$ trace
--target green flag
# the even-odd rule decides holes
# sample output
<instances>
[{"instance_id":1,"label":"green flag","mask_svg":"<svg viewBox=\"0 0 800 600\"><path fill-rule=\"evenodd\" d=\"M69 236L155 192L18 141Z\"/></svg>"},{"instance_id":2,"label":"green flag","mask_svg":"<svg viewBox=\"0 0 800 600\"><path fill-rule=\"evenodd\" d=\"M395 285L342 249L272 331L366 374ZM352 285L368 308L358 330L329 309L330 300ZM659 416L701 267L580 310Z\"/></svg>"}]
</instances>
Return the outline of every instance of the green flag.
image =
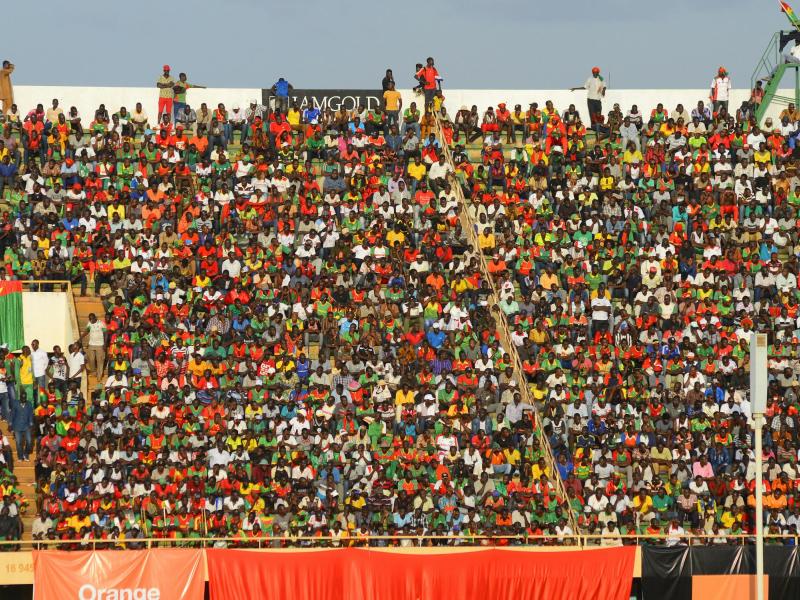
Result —
<instances>
[{"instance_id":1,"label":"green flag","mask_svg":"<svg viewBox=\"0 0 800 600\"><path fill-rule=\"evenodd\" d=\"M24 344L22 295L22 283L18 281L0 281L0 344L5 344L10 351L18 351Z\"/></svg>"}]
</instances>

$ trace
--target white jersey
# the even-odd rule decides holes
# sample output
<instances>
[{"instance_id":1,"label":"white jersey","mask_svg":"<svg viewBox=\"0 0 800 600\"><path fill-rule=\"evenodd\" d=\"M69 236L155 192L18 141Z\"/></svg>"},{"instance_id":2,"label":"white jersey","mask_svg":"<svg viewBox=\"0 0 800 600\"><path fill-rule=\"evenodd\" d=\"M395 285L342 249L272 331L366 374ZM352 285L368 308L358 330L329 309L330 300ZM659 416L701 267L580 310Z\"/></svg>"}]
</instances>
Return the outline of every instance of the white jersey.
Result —
<instances>
[{"instance_id":1,"label":"white jersey","mask_svg":"<svg viewBox=\"0 0 800 600\"><path fill-rule=\"evenodd\" d=\"M730 78L727 76L719 76L714 78L711 85L712 91L712 99L715 101L728 101L730 96L731 84Z\"/></svg>"}]
</instances>

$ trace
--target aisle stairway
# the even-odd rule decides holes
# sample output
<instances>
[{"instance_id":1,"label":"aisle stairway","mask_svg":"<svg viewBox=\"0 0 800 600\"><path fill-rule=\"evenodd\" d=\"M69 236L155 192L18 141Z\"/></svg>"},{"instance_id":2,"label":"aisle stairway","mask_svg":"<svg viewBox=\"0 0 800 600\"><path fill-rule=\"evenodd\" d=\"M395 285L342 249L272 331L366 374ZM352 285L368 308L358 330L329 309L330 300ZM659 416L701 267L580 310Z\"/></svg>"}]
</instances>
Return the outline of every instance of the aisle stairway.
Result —
<instances>
[{"instance_id":1,"label":"aisle stairway","mask_svg":"<svg viewBox=\"0 0 800 600\"><path fill-rule=\"evenodd\" d=\"M27 508L21 516L23 524L23 540L31 540L31 524L36 515L36 489L33 457L27 461L20 461L17 457L15 441L11 437L11 433L7 423L0 421L0 431L9 437L11 443L14 460L14 467L13 471L18 480L17 486L25 500L27 500L28 504Z\"/></svg>"},{"instance_id":2,"label":"aisle stairway","mask_svg":"<svg viewBox=\"0 0 800 600\"><path fill-rule=\"evenodd\" d=\"M104 319L104 309L102 301L100 297L93 294L91 290L87 293L87 296L82 297L78 295L77 285L73 290L78 323L80 332L84 332L88 321L88 314L95 313L99 319ZM94 390L98 382L92 373L88 380L88 391ZM90 396L87 394L87 402Z\"/></svg>"},{"instance_id":3,"label":"aisle stairway","mask_svg":"<svg viewBox=\"0 0 800 600\"><path fill-rule=\"evenodd\" d=\"M23 524L23 540L31 540L31 525L37 513L37 494L35 476L35 456L30 460L22 462L17 459L15 442L11 441L14 453L14 472L18 481L18 487L28 503L27 511L21 515ZM88 315L94 311L101 319L105 311L100 298L91 294L84 297L79 297L77 285L74 289L74 298L79 328L82 332L88 321ZM88 389L92 391L97 383L95 377L89 377ZM6 423L0 421L0 430L5 434L10 434Z\"/></svg>"},{"instance_id":4,"label":"aisle stairway","mask_svg":"<svg viewBox=\"0 0 800 600\"><path fill-rule=\"evenodd\" d=\"M511 331L505 313L499 308L500 294L493 277L489 272L485 257L478 242L475 223L470 214L463 191L455 176L451 175L451 181L459 207L461 223L467 241L472 245L474 253L478 256L483 279L488 281L492 290L491 311L494 318L502 346L511 357L513 376L517 383L517 388L521 394L523 403L529 404L534 407L533 411L537 430L542 432L542 423L529 389L521 361L511 338ZM545 452L545 459L552 473L551 481L555 484L559 496L566 501L567 496L564 484L555 463L555 459L546 437L542 434L541 439ZM436 116L436 133L441 145L446 160L454 174L456 170L449 148L445 142L440 119ZM568 522L574 534L578 532L577 519L569 503L565 502Z\"/></svg>"}]
</instances>

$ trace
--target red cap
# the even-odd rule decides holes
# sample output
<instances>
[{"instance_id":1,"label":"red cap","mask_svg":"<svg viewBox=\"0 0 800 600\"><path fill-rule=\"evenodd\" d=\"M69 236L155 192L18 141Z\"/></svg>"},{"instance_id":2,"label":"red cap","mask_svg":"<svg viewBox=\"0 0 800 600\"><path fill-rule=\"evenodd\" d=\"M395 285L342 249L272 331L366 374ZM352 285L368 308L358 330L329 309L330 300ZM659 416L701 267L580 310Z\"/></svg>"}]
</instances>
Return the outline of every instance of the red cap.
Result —
<instances>
[{"instance_id":1,"label":"red cap","mask_svg":"<svg viewBox=\"0 0 800 600\"><path fill-rule=\"evenodd\" d=\"M592 73L598 73L600 72L600 68L596 66L592 68Z\"/></svg>"},{"instance_id":2,"label":"red cap","mask_svg":"<svg viewBox=\"0 0 800 600\"><path fill-rule=\"evenodd\" d=\"M171 70L170 65L166 64L162 66L164 71L169 71Z\"/></svg>"}]
</instances>

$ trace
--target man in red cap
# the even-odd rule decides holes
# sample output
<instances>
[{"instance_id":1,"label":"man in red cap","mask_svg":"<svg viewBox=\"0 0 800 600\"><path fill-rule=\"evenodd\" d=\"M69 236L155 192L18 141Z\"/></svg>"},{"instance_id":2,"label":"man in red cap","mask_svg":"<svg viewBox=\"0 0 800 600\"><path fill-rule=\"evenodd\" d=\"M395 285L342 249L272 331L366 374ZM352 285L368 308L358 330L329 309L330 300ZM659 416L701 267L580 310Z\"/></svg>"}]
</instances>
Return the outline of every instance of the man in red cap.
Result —
<instances>
[{"instance_id":1,"label":"man in red cap","mask_svg":"<svg viewBox=\"0 0 800 600\"><path fill-rule=\"evenodd\" d=\"M713 79L711 84L710 99L712 103L713 113L718 113L723 106L728 111L728 105L731 87L731 82L725 67L719 67L717 76Z\"/></svg>"},{"instance_id":2,"label":"man in red cap","mask_svg":"<svg viewBox=\"0 0 800 600\"><path fill-rule=\"evenodd\" d=\"M569 91L576 91L582 89L587 90L587 102L591 126L599 132L599 127L603 120L602 115L602 100L607 89L603 77L600 76L600 71L599 67L592 67L592 76L588 78L583 86L579 87L574 87Z\"/></svg>"},{"instance_id":3,"label":"man in red cap","mask_svg":"<svg viewBox=\"0 0 800 600\"><path fill-rule=\"evenodd\" d=\"M173 113L173 104L175 92L174 89L177 82L170 76L170 66L166 64L163 67L163 74L157 81L157 86L159 89L158 114L160 119L162 115L166 113L171 117Z\"/></svg>"}]
</instances>

